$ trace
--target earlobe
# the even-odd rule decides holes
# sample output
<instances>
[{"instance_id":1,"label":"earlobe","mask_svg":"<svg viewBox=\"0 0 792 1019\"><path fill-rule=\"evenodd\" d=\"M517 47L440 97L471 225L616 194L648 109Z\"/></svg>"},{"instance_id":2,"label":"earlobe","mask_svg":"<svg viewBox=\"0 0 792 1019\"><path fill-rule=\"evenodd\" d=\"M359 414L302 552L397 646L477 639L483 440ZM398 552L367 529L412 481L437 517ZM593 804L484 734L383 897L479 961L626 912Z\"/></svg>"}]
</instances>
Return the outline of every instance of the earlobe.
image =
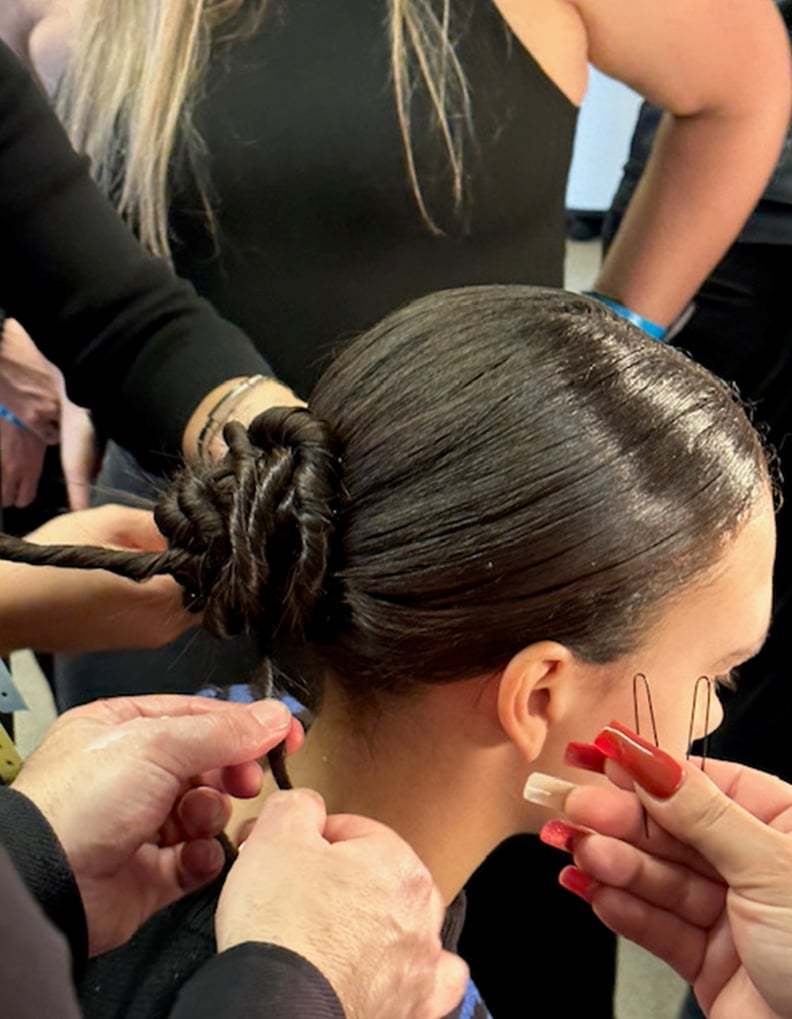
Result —
<instances>
[{"instance_id":1,"label":"earlobe","mask_svg":"<svg viewBox=\"0 0 792 1019\"><path fill-rule=\"evenodd\" d=\"M526 761L532 761L538 758L544 746L550 726L554 720L558 685L573 659L572 651L562 645L549 640L529 645L512 658L501 675L498 694L498 714L500 723L512 743L519 749Z\"/></svg>"}]
</instances>

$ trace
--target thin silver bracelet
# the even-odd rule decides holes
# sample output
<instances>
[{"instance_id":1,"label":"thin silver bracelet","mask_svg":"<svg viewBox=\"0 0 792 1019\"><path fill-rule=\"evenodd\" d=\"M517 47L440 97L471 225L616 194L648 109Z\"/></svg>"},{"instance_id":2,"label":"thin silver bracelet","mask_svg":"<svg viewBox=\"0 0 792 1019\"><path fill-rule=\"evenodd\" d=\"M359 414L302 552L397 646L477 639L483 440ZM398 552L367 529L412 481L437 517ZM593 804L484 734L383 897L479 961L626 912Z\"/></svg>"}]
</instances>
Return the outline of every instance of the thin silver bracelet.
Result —
<instances>
[{"instance_id":1,"label":"thin silver bracelet","mask_svg":"<svg viewBox=\"0 0 792 1019\"><path fill-rule=\"evenodd\" d=\"M217 421L217 415L224 407L230 412L238 401L242 394L259 383L268 380L267 376L256 374L245 379L223 395L214 407L210 411L197 439L196 446L197 457L199 462L204 462L204 448L216 435L220 428L228 419L228 412L221 420Z\"/></svg>"}]
</instances>

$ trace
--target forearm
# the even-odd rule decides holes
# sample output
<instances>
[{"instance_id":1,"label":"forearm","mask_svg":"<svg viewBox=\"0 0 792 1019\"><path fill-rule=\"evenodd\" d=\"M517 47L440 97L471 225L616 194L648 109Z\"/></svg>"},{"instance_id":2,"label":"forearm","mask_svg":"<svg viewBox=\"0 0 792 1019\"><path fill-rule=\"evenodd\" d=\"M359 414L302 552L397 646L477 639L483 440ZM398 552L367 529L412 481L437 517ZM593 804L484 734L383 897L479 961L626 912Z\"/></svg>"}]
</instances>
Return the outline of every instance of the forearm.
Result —
<instances>
[{"instance_id":1,"label":"forearm","mask_svg":"<svg viewBox=\"0 0 792 1019\"><path fill-rule=\"evenodd\" d=\"M43 568L20 566L6 562L0 562L0 657L7 658L13 651L24 648L36 648L40 650L41 625L40 606L36 600L35 593L31 598L31 592L38 590L38 581L34 574L37 569L49 573L49 568ZM17 589L10 586L20 579L23 581L22 597L17 597ZM53 605L45 601L43 610L46 614L52 611ZM29 586L26 582L29 577L32 582Z\"/></svg>"},{"instance_id":2,"label":"forearm","mask_svg":"<svg viewBox=\"0 0 792 1019\"><path fill-rule=\"evenodd\" d=\"M6 657L15 650L28 648L41 653L79 654L114 646L110 638L104 643L96 637L111 628L117 612L126 608L117 596L119 578L111 578L108 592L100 591L91 604L85 592L90 592L95 584L94 576L77 571L0 561L0 655ZM97 625L95 612L114 613L108 624ZM134 608L137 590L129 584L129 611ZM134 648L135 642L130 638L127 645ZM162 604L162 612L172 607Z\"/></svg>"},{"instance_id":3,"label":"forearm","mask_svg":"<svg viewBox=\"0 0 792 1019\"><path fill-rule=\"evenodd\" d=\"M709 113L689 117L665 118L658 132L652 154L594 286L657 324L668 325L683 309L734 240L759 199L777 159L782 139L773 123L757 126L755 122L737 122Z\"/></svg>"},{"instance_id":4,"label":"forearm","mask_svg":"<svg viewBox=\"0 0 792 1019\"><path fill-rule=\"evenodd\" d=\"M226 449L222 436L223 424L230 420L237 420L246 425L258 414L272 407L283 406L305 406L304 402L297 397L290 388L276 379L264 376L255 380L252 385L248 385L245 377L231 378L215 388L204 397L191 416L184 433L183 450L186 461L192 464L221 456Z\"/></svg>"}]
</instances>

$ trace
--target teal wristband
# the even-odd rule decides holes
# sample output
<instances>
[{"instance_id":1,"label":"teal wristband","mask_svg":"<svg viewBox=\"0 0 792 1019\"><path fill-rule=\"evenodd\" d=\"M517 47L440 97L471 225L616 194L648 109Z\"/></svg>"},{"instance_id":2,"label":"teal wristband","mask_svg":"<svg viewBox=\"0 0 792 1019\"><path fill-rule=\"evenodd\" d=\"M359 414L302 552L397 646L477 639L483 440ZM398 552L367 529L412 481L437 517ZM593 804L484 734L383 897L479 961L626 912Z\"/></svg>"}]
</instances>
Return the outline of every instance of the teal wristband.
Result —
<instances>
[{"instance_id":1,"label":"teal wristband","mask_svg":"<svg viewBox=\"0 0 792 1019\"><path fill-rule=\"evenodd\" d=\"M19 429L28 432L33 431L12 412L2 405L0 405L0 418L7 421Z\"/></svg>"},{"instance_id":2,"label":"teal wristband","mask_svg":"<svg viewBox=\"0 0 792 1019\"><path fill-rule=\"evenodd\" d=\"M599 293L591 291L583 291L583 296L591 297L611 309L621 317L635 325L655 340L662 341L668 331L663 327L647 319L616 301Z\"/></svg>"}]
</instances>

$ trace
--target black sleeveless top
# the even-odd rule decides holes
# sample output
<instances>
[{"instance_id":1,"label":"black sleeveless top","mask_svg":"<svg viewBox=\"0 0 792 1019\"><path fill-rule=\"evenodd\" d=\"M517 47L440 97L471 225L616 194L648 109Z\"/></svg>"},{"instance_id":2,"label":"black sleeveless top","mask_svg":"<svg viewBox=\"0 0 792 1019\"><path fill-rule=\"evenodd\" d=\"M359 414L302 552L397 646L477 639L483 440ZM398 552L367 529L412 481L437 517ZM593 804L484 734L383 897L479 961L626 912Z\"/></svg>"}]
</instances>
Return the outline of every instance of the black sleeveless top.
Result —
<instances>
[{"instance_id":1,"label":"black sleeveless top","mask_svg":"<svg viewBox=\"0 0 792 1019\"><path fill-rule=\"evenodd\" d=\"M520 44L490 0L459 0L451 30L471 91L474 134L466 141L466 197L462 213L453 210L449 171L439 130L432 124L422 82L415 89L412 136L418 174L430 212L445 234L435 236L420 215L408 177L391 76L386 3L375 0L273 0L257 33L215 55L195 119L208 149L211 192L216 212L216 241L208 235L194 190L177 191L172 202L175 265L220 312L245 329L282 379L306 396L334 344L366 328L394 308L428 291L465 284L522 282L561 285L564 247L564 195L577 111Z\"/></svg>"}]
</instances>

